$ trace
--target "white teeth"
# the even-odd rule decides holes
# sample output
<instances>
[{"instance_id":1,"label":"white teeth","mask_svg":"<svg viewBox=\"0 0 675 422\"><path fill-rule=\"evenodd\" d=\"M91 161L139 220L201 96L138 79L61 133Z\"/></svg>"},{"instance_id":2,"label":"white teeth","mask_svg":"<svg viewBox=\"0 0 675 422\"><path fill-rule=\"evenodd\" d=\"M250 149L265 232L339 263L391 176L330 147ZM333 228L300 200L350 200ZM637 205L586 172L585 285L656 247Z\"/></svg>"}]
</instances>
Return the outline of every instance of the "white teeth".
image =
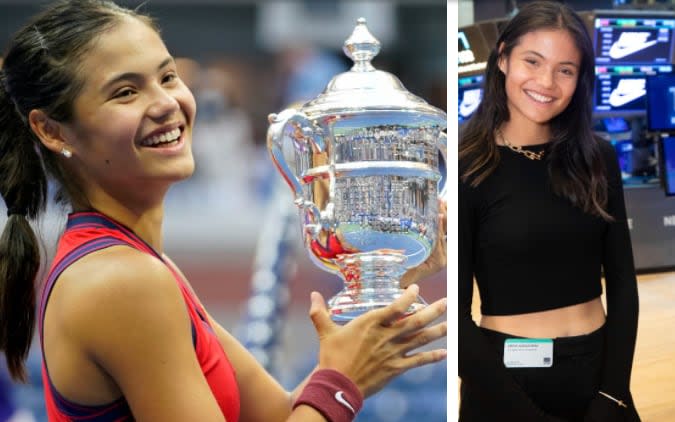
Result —
<instances>
[{"instance_id":1,"label":"white teeth","mask_svg":"<svg viewBox=\"0 0 675 422\"><path fill-rule=\"evenodd\" d=\"M152 146L161 143L173 142L179 138L181 134L181 130L178 128L175 129L168 132L153 136L153 137L145 139L140 143L144 146Z\"/></svg>"},{"instance_id":2,"label":"white teeth","mask_svg":"<svg viewBox=\"0 0 675 422\"><path fill-rule=\"evenodd\" d=\"M531 91L525 91L527 94L529 96L535 100L542 103L547 103L553 101L553 98L551 97L544 96Z\"/></svg>"}]
</instances>

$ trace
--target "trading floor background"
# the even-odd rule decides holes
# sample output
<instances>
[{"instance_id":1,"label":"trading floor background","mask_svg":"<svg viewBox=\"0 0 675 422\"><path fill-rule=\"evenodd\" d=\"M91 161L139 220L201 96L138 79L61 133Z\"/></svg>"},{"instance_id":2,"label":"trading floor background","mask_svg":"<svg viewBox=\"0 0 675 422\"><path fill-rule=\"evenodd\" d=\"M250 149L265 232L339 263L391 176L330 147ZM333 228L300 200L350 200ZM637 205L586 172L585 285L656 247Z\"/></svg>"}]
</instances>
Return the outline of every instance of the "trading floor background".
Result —
<instances>
[{"instance_id":1,"label":"trading floor background","mask_svg":"<svg viewBox=\"0 0 675 422\"><path fill-rule=\"evenodd\" d=\"M373 61L374 67L395 74L408 90L440 108L447 110L447 47L446 2L440 0L408 1L350 1L316 0L277 1L233 0L153 0L117 2L130 8L139 6L157 19L170 52L177 58L180 74L196 96L198 109L193 145L197 168L193 178L174 187L167 197L165 225L165 249L186 274L214 317L248 346L289 389L308 373L315 363L316 340L308 315L310 291L315 289L330 297L341 288L338 278L314 267L301 245L300 228L290 191L274 168L264 145L268 113L281 111L295 101L310 100L320 93L332 77L349 69L350 61L340 49L361 15L367 19L369 29L382 44L381 52ZM433 366L412 371L366 402L358 421L446 420L446 363ZM44 421L39 346L33 348L29 357L30 385L10 386L0 365L0 408L13 407L16 411L14 421ZM3 52L10 37L45 1L0 0L0 46ZM38 228L48 239L46 246L48 256L64 223L64 212L52 207L48 217ZM430 301L446 295L446 273L441 273L421 284L422 295ZM0 209L0 225L4 223L5 209Z\"/></svg>"}]
</instances>

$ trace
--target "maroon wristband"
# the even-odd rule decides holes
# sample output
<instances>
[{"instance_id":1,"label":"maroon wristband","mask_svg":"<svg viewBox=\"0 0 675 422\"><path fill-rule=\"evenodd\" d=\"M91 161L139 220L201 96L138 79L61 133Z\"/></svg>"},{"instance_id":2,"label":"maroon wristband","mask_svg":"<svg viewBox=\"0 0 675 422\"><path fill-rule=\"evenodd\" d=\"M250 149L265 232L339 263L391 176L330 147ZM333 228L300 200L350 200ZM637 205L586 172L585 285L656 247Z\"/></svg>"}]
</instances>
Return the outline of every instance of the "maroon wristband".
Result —
<instances>
[{"instance_id":1,"label":"maroon wristband","mask_svg":"<svg viewBox=\"0 0 675 422\"><path fill-rule=\"evenodd\" d=\"M362 407L363 403L363 397L357 386L348 378L339 372L331 369L322 369L315 372L311 377L298 398L293 405L293 409L302 404L308 405L316 410L320 413L330 422L351 422Z\"/></svg>"}]
</instances>

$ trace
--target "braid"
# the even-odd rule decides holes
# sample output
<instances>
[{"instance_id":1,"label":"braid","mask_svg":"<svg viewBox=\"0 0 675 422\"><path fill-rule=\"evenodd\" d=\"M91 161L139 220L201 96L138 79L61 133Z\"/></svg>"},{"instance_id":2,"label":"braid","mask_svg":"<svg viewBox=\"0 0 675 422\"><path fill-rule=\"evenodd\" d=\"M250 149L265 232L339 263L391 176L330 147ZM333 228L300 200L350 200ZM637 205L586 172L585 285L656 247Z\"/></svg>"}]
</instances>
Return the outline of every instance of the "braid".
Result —
<instances>
[{"instance_id":1,"label":"braid","mask_svg":"<svg viewBox=\"0 0 675 422\"><path fill-rule=\"evenodd\" d=\"M26 380L25 370L23 363L29 351L34 328L35 300L35 280L40 264L40 254L38 241L27 219L36 218L44 210L47 192L47 181L30 130L18 112L16 104L12 97L7 76L3 69L0 73L0 174L0 193L8 209L8 219L0 238L0 318L3 322L0 326L0 350L5 352L8 368L13 378L20 380Z\"/></svg>"},{"instance_id":2,"label":"braid","mask_svg":"<svg viewBox=\"0 0 675 422\"><path fill-rule=\"evenodd\" d=\"M57 156L47 149L30 129L27 117L32 110L40 110L55 121L67 122L72 119L72 106L83 85L83 77L77 73L79 64L101 34L113 27L124 17L134 17L157 29L151 19L132 10L126 9L106 0L58 0L31 20L15 34L9 44L0 75L0 193L9 211L9 217L0 238L0 351L4 351L12 378L25 381L24 362L31 343L35 316L35 281L40 265L40 250L37 238L29 223L44 212L47 200L47 173L57 182L56 199L72 203L87 203L76 178L61 165Z\"/></svg>"}]
</instances>

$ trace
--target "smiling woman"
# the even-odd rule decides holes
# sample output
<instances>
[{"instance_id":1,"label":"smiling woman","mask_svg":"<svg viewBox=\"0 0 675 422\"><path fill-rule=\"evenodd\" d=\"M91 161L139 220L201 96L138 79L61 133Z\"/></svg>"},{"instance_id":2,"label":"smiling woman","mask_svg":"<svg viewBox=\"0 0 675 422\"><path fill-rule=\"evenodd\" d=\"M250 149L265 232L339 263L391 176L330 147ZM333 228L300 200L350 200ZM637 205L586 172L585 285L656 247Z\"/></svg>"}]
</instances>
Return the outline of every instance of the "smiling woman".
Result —
<instances>
[{"instance_id":1,"label":"smiling woman","mask_svg":"<svg viewBox=\"0 0 675 422\"><path fill-rule=\"evenodd\" d=\"M463 422L506 420L607 422L620 421L640 421L629 389L636 338L638 309L637 288L618 161L610 144L594 136L591 129L591 97L594 78L594 56L591 41L579 16L567 6L549 0L527 3L503 29L487 61L485 95L474 115L461 130L459 149L459 374L462 379L460 417ZM480 292L481 314L479 327L474 323L471 313L474 279ZM601 276L604 272L608 309L603 308Z\"/></svg>"},{"instance_id":2,"label":"smiling woman","mask_svg":"<svg viewBox=\"0 0 675 422\"><path fill-rule=\"evenodd\" d=\"M72 208L39 300L38 328L43 361L42 375L48 416L51 421L192 421L351 421L362 406L362 400L380 390L389 380L408 369L445 359L445 350L413 351L446 335L447 324L433 322L445 312L446 300L440 300L411 316L401 318L417 297L418 287L413 285L391 305L358 318L342 327L332 322L321 294L312 293L310 315L319 339L318 367L292 392L286 392L236 339L211 318L184 275L163 252L162 228L165 196L171 185L190 176L195 168L191 147L196 101L177 73L175 61L167 50L152 19L104 0L66 0L57 2L25 25L12 39L0 75L0 193L8 208L8 219L0 240L0 349L5 355L13 379L25 380L24 363L32 338L36 300L34 283L40 264L38 241L28 220L37 220L45 209L48 176L62 186L57 198ZM426 274L441 268L434 260Z\"/></svg>"},{"instance_id":3,"label":"smiling woman","mask_svg":"<svg viewBox=\"0 0 675 422\"><path fill-rule=\"evenodd\" d=\"M532 139L524 139L518 144L541 143L549 138L547 122L560 113L569 105L577 85L578 71L581 60L580 54L571 35L565 30L540 30L523 35L519 44L515 46L510 56L500 56L499 68L502 73L507 75L505 89L510 114L509 125L510 135L514 135L518 130L519 120L523 120L522 125L532 122L539 124L541 133L533 133ZM500 130L503 139L506 139L505 134ZM510 136L513 140L516 136Z\"/></svg>"},{"instance_id":4,"label":"smiling woman","mask_svg":"<svg viewBox=\"0 0 675 422\"><path fill-rule=\"evenodd\" d=\"M195 101L191 93L178 77L175 63L155 29L133 16L122 16L116 25L101 34L89 52L81 59L78 74L91 75L83 81L79 93L72 106L72 118L68 121L55 121L39 108L31 110L28 117L29 123L46 148L54 152L68 150L73 156L61 164L78 182L88 203L82 209L105 209L110 203L123 210L125 203L147 202L160 203L171 183L189 177L195 168L191 150L191 136L196 110ZM139 178L153 182L139 184ZM161 244L152 244L156 249L161 250Z\"/></svg>"}]
</instances>

